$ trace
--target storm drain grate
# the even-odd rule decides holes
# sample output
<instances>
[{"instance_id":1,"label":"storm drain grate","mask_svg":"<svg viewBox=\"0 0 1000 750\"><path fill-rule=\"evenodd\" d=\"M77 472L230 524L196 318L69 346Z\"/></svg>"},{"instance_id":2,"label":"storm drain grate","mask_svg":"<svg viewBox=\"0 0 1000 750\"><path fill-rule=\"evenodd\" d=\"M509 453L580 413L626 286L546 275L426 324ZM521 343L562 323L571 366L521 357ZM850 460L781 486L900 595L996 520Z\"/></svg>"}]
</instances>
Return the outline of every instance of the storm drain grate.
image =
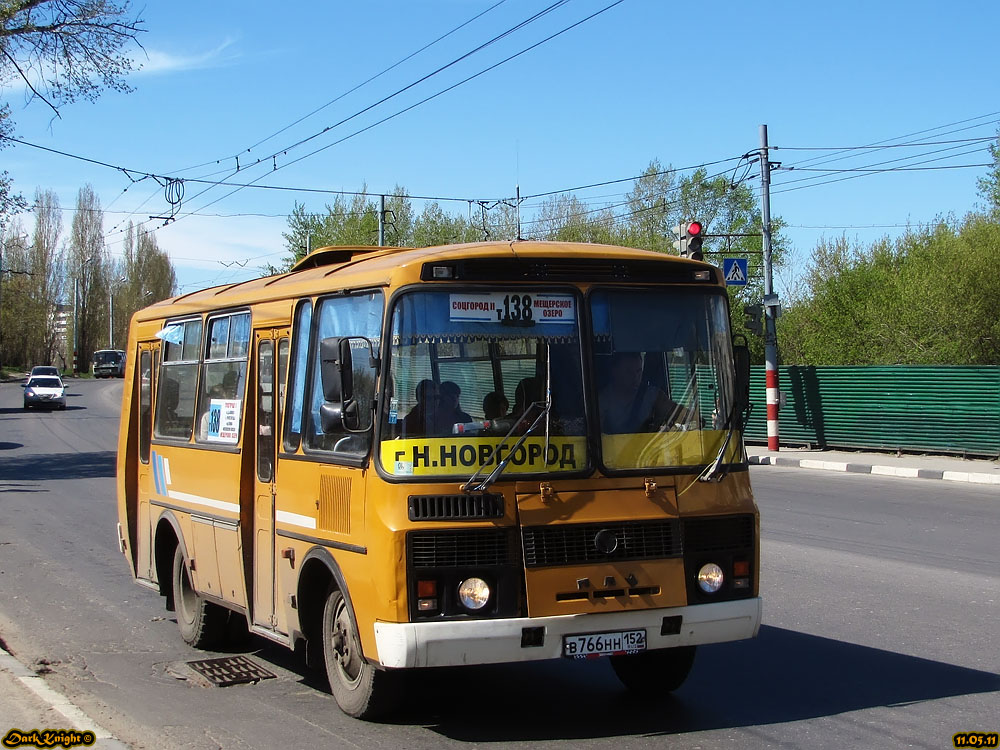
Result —
<instances>
[{"instance_id":1,"label":"storm drain grate","mask_svg":"<svg viewBox=\"0 0 1000 750\"><path fill-rule=\"evenodd\" d=\"M275 678L276 675L263 668L245 656L235 656L207 659L188 662L189 666L217 686L224 687L239 684L257 682L264 679Z\"/></svg>"}]
</instances>

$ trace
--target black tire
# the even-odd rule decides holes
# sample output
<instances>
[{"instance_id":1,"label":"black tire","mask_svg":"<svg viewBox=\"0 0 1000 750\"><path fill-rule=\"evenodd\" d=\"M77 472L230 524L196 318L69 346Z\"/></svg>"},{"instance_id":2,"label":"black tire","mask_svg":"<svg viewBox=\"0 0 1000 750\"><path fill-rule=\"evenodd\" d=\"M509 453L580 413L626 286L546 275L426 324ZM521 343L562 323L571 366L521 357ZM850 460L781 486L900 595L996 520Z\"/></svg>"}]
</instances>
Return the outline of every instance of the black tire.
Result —
<instances>
[{"instance_id":1,"label":"black tire","mask_svg":"<svg viewBox=\"0 0 1000 750\"><path fill-rule=\"evenodd\" d=\"M368 720L372 720L385 715L396 708L401 698L401 674L379 669L366 660L361 648L356 624L344 597L339 590L331 588L324 607L322 629L324 662L331 692L343 712L353 717Z\"/></svg>"},{"instance_id":2,"label":"black tire","mask_svg":"<svg viewBox=\"0 0 1000 750\"><path fill-rule=\"evenodd\" d=\"M686 679L692 669L696 652L696 646L689 646L649 651L639 654L616 656L611 656L611 664L618 678L630 691L648 694L670 692L679 688Z\"/></svg>"},{"instance_id":3,"label":"black tire","mask_svg":"<svg viewBox=\"0 0 1000 750\"><path fill-rule=\"evenodd\" d=\"M230 612L222 607L206 600L193 589L183 552L179 545L175 552L173 564L173 598L176 617L183 640L190 645L200 649L211 649L222 642Z\"/></svg>"}]
</instances>

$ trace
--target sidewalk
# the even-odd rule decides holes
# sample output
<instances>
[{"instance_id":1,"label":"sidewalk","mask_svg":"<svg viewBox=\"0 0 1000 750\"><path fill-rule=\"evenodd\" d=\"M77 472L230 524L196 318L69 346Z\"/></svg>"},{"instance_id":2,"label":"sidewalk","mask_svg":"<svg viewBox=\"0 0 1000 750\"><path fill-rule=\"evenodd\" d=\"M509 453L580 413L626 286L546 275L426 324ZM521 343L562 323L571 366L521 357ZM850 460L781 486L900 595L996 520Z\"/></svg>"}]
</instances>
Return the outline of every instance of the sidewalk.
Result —
<instances>
[{"instance_id":1,"label":"sidewalk","mask_svg":"<svg viewBox=\"0 0 1000 750\"><path fill-rule=\"evenodd\" d=\"M1000 461L986 459L965 459L955 456L925 455L823 450L791 447L784 447L779 451L769 451L764 445L746 445L750 465L783 466L877 475L881 476L956 481L1000 487Z\"/></svg>"},{"instance_id":2,"label":"sidewalk","mask_svg":"<svg viewBox=\"0 0 1000 750\"><path fill-rule=\"evenodd\" d=\"M104 750L127 750L127 746L97 724L64 696L50 687L41 677L18 661L0 646L0 740L13 730L25 733L49 730L77 732L92 741L79 743L80 748L86 745ZM28 743L21 746L32 747L36 745Z\"/></svg>"}]
</instances>

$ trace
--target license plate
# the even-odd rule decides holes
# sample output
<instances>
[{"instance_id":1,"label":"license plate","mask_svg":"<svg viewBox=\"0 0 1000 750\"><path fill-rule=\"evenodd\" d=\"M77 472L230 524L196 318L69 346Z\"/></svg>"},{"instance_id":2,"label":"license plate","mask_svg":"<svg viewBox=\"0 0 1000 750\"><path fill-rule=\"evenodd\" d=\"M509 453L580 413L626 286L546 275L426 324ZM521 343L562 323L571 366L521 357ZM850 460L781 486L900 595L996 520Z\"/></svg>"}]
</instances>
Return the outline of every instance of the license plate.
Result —
<instances>
[{"instance_id":1,"label":"license plate","mask_svg":"<svg viewBox=\"0 0 1000 750\"><path fill-rule=\"evenodd\" d=\"M603 656L639 653L646 650L646 631L642 629L624 631L571 635L563 636L563 657L578 659L595 658Z\"/></svg>"}]
</instances>

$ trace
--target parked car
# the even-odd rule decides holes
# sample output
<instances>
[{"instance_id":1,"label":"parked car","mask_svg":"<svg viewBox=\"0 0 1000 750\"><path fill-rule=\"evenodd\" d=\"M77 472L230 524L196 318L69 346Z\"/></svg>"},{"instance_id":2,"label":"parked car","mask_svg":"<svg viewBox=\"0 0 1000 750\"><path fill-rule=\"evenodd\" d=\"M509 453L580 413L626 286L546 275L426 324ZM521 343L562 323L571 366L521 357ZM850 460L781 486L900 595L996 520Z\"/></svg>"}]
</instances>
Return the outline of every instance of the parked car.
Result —
<instances>
[{"instance_id":1,"label":"parked car","mask_svg":"<svg viewBox=\"0 0 1000 750\"><path fill-rule=\"evenodd\" d=\"M63 410L67 407L65 393L66 387L58 376L31 376L24 385L24 409L27 410L33 407L57 408Z\"/></svg>"},{"instance_id":2,"label":"parked car","mask_svg":"<svg viewBox=\"0 0 1000 750\"><path fill-rule=\"evenodd\" d=\"M60 375L58 368L51 366L36 366L31 369L30 377L39 376L52 376L59 377Z\"/></svg>"}]
</instances>

